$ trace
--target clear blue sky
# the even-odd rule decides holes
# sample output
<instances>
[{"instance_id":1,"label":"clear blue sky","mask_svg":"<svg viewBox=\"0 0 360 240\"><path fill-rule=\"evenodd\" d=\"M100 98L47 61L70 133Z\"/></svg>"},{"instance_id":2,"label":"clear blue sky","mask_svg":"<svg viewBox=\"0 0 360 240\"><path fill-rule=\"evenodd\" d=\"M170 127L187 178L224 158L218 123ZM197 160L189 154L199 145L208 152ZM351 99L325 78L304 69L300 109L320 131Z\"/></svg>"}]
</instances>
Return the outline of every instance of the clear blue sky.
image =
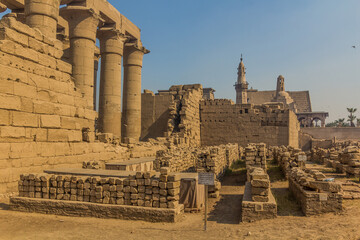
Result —
<instances>
[{"instance_id":1,"label":"clear blue sky","mask_svg":"<svg viewBox=\"0 0 360 240\"><path fill-rule=\"evenodd\" d=\"M174 84L201 83L205 87L216 88L216 97L236 99L233 85L236 80L240 54L244 53L244 59L247 70L247 80L251 86L260 90L271 90L276 88L276 79L279 74L284 75L286 90L310 90L313 111L330 111L330 117L328 121L347 116L346 107L355 107L359 109L358 115L360 118L360 0L354 0L199 0L183 0L179 1L159 0L145 0L129 1L109 0L117 9L142 29L142 41L152 52L144 57L143 78L143 88L152 90L165 89ZM357 48L351 48L354 44Z\"/></svg>"},{"instance_id":2,"label":"clear blue sky","mask_svg":"<svg viewBox=\"0 0 360 240\"><path fill-rule=\"evenodd\" d=\"M145 56L143 70L143 89L149 89L155 92L160 89L166 89L175 84L201 83L205 87L216 88L216 97L235 99L235 91L233 85L236 80L240 54L244 53L244 59L247 70L247 80L252 87L261 90L273 90L276 86L276 79L279 74L284 75L286 90L310 90L313 111L330 111L330 121L347 116L346 107L356 107L360 118L360 0L354 0L183 0L179 1L161 0L139 0L135 1L109 0L118 10L142 29L142 42L152 52Z\"/></svg>"}]
</instances>

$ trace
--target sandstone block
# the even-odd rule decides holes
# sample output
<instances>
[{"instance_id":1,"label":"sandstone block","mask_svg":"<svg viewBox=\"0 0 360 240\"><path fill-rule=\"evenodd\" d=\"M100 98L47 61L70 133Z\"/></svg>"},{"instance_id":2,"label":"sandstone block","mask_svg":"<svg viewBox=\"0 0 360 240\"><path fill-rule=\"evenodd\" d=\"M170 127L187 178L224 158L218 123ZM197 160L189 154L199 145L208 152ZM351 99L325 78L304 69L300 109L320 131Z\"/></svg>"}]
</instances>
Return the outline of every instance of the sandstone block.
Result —
<instances>
[{"instance_id":1,"label":"sandstone block","mask_svg":"<svg viewBox=\"0 0 360 240\"><path fill-rule=\"evenodd\" d=\"M259 188L269 188L270 186L270 181L266 179L254 179L256 180L252 180L251 183L252 187Z\"/></svg>"},{"instance_id":2,"label":"sandstone block","mask_svg":"<svg viewBox=\"0 0 360 240\"><path fill-rule=\"evenodd\" d=\"M252 187L251 190L251 194L254 195L258 195L267 196L269 193L269 188L256 187Z\"/></svg>"},{"instance_id":3,"label":"sandstone block","mask_svg":"<svg viewBox=\"0 0 360 240\"><path fill-rule=\"evenodd\" d=\"M0 128L0 136L4 138L25 138L25 128L23 127L15 127L7 126L3 126L1 127Z\"/></svg>"},{"instance_id":4,"label":"sandstone block","mask_svg":"<svg viewBox=\"0 0 360 240\"><path fill-rule=\"evenodd\" d=\"M178 182L168 182L167 185L168 190L169 189L180 188L180 181L176 181Z\"/></svg>"},{"instance_id":5,"label":"sandstone block","mask_svg":"<svg viewBox=\"0 0 360 240\"><path fill-rule=\"evenodd\" d=\"M15 110L20 110L21 108L21 102L20 97L16 96L7 95L3 94L0 94L0 108L4 109Z\"/></svg>"},{"instance_id":6,"label":"sandstone block","mask_svg":"<svg viewBox=\"0 0 360 240\"><path fill-rule=\"evenodd\" d=\"M46 128L59 128L61 127L60 116L54 115L41 115L40 119L41 125L41 127Z\"/></svg>"},{"instance_id":7,"label":"sandstone block","mask_svg":"<svg viewBox=\"0 0 360 240\"><path fill-rule=\"evenodd\" d=\"M254 195L256 196L252 196L252 200L256 202L267 202L269 201L269 197L268 196L264 196Z\"/></svg>"}]
</instances>

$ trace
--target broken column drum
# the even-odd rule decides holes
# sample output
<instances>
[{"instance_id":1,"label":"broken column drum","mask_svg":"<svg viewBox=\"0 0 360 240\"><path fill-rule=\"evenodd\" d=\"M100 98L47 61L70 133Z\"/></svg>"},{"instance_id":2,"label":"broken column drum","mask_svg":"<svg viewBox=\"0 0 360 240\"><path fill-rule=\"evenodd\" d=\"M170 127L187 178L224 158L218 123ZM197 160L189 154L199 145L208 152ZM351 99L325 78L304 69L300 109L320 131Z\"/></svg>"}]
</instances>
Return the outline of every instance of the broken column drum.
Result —
<instances>
[{"instance_id":1,"label":"broken column drum","mask_svg":"<svg viewBox=\"0 0 360 240\"><path fill-rule=\"evenodd\" d=\"M123 95L123 124L122 135L123 141L127 142L132 141L139 141L141 134L141 75L143 55L150 52L143 47L139 47L135 44L129 44L125 44L124 55L124 88Z\"/></svg>"},{"instance_id":2,"label":"broken column drum","mask_svg":"<svg viewBox=\"0 0 360 240\"><path fill-rule=\"evenodd\" d=\"M124 43L126 39L119 32L114 29L101 29L98 34L100 40L101 62L101 76L100 89L99 112L99 131L105 133L111 133L115 136L121 137L121 81L122 59Z\"/></svg>"},{"instance_id":3,"label":"broken column drum","mask_svg":"<svg viewBox=\"0 0 360 240\"><path fill-rule=\"evenodd\" d=\"M46 36L50 38L56 38L57 26L58 19L59 15L60 0L25 0L25 8L26 24L33 28L37 28Z\"/></svg>"},{"instance_id":4,"label":"broken column drum","mask_svg":"<svg viewBox=\"0 0 360 240\"><path fill-rule=\"evenodd\" d=\"M73 66L73 76L75 80L75 85L80 91L87 102L87 108L93 109L94 87L94 57L95 47L97 28L100 22L100 17L93 10L85 7L73 6L69 6L60 10L60 13L69 23L70 55L70 59Z\"/></svg>"}]
</instances>

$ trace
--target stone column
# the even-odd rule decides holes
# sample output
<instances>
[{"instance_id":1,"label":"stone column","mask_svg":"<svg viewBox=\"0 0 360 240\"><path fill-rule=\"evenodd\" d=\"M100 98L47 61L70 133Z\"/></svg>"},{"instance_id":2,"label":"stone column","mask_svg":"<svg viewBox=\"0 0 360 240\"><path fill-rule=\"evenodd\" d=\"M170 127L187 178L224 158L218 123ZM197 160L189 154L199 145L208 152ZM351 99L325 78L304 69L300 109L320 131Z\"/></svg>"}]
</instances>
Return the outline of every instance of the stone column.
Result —
<instances>
[{"instance_id":1,"label":"stone column","mask_svg":"<svg viewBox=\"0 0 360 240\"><path fill-rule=\"evenodd\" d=\"M26 24L33 28L37 28L46 36L50 38L56 38L57 26L60 4L60 0L25 0L25 10Z\"/></svg>"},{"instance_id":2,"label":"stone column","mask_svg":"<svg viewBox=\"0 0 360 240\"><path fill-rule=\"evenodd\" d=\"M122 59L125 39L117 30L110 28L102 28L98 33L98 37L100 41L101 63L100 95L99 104L99 131L103 133L111 133L115 136L121 138L121 83Z\"/></svg>"},{"instance_id":3,"label":"stone column","mask_svg":"<svg viewBox=\"0 0 360 240\"><path fill-rule=\"evenodd\" d=\"M125 44L124 55L124 69L123 112L122 138L125 143L135 142L139 141L141 133L141 75L143 55L150 52L148 50L142 47L139 47L135 44L127 43L129 44Z\"/></svg>"},{"instance_id":4,"label":"stone column","mask_svg":"<svg viewBox=\"0 0 360 240\"><path fill-rule=\"evenodd\" d=\"M325 118L322 118L320 119L321 123L321 127L325 127Z\"/></svg>"},{"instance_id":5,"label":"stone column","mask_svg":"<svg viewBox=\"0 0 360 240\"><path fill-rule=\"evenodd\" d=\"M87 106L89 109L93 109L94 100L94 58L96 38L97 28L100 22L100 17L91 9L79 6L69 6L60 10L60 14L69 22L70 55L70 61L73 66L73 76L75 80L75 84L87 101Z\"/></svg>"},{"instance_id":6,"label":"stone column","mask_svg":"<svg viewBox=\"0 0 360 240\"><path fill-rule=\"evenodd\" d=\"M100 53L98 49L96 52L95 50L94 61L94 99L93 101L94 105L94 109L96 112L97 96L97 88L98 90L97 78L99 65Z\"/></svg>"}]
</instances>

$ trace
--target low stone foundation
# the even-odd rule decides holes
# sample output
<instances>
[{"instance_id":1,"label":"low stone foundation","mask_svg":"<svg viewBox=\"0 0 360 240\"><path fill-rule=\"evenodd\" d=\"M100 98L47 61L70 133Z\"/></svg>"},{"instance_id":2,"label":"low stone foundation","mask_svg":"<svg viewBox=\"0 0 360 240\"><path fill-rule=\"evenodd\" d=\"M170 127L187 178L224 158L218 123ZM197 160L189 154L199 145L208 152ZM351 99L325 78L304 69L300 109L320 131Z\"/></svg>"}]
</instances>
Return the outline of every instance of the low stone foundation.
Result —
<instances>
[{"instance_id":1,"label":"low stone foundation","mask_svg":"<svg viewBox=\"0 0 360 240\"><path fill-rule=\"evenodd\" d=\"M243 195L242 208L242 222L251 222L259 220L268 219L272 219L277 217L277 207L275 199L270 190L269 197L269 201L267 202L254 202L252 199L252 192L251 194L252 189L251 184L250 182L246 182L244 196Z\"/></svg>"},{"instance_id":2,"label":"low stone foundation","mask_svg":"<svg viewBox=\"0 0 360 240\"><path fill-rule=\"evenodd\" d=\"M293 179L289 177L289 189L295 197L300 204L303 212L306 216L318 215L319 214L331 212L338 212L342 211L342 196L338 193L325 192L319 193L315 191L310 191L306 190L298 183Z\"/></svg>"},{"instance_id":3,"label":"low stone foundation","mask_svg":"<svg viewBox=\"0 0 360 240\"><path fill-rule=\"evenodd\" d=\"M179 218L183 213L183 204L174 209L168 209L154 208L131 206L124 206L118 205L89 203L85 202L65 201L61 201L46 199L36 199L20 197L14 197L10 199L10 209L13 210L25 212L33 212L47 214L52 214L65 216L86 217L109 218L129 220L137 220L153 222L177 222Z\"/></svg>"}]
</instances>

